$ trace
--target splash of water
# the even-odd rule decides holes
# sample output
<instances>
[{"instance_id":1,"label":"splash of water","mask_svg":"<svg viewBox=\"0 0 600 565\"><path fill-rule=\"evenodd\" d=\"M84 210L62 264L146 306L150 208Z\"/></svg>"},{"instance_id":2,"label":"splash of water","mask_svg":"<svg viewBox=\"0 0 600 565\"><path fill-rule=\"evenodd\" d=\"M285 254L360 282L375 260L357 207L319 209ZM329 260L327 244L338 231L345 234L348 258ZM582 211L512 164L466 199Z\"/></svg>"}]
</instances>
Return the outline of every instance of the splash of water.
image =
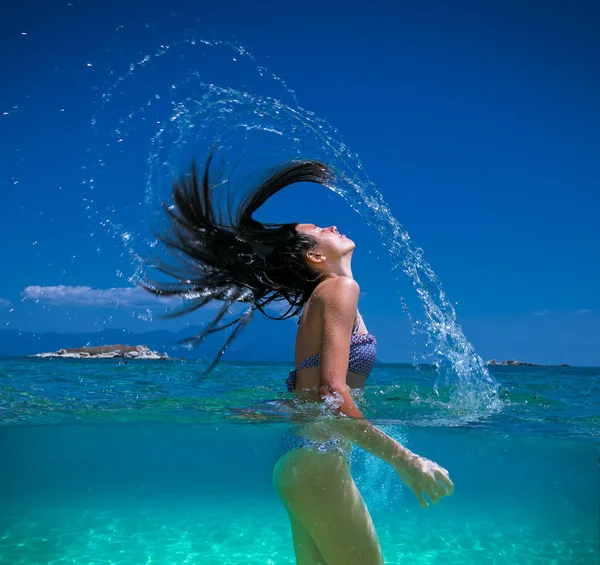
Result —
<instances>
[{"instance_id":1,"label":"splash of water","mask_svg":"<svg viewBox=\"0 0 600 565\"><path fill-rule=\"evenodd\" d=\"M394 218L382 196L364 170L358 155L349 148L336 128L298 104L295 93L277 76L267 72L244 48L221 42L188 38L175 45L166 46L130 65L126 74L104 89L98 111L92 122L96 129L104 123L108 141L95 165L103 167L127 154L124 142L138 129L151 145L145 158L146 188L143 200L150 218L155 218L165 194L160 189L169 185L183 163L188 163L194 154L216 148L216 159L224 163L236 163L232 176L247 174L251 170L262 170L281 160L297 157L318 159L328 163L336 171L337 181L331 188L378 233L391 258L394 270L401 269L409 278L423 307L422 319L410 313L404 300L403 308L410 317L414 334L424 335L430 348L430 359L437 368L438 380L452 387L453 392L448 402L440 403L457 416L469 419L499 410L502 404L498 396L498 386L466 337L456 319L456 313L433 270L401 224ZM245 62L250 73L268 82L269 97L256 91L260 88L222 86L208 80L206 71L186 70L163 92L138 100L130 94L137 91L127 83L178 50L183 58L190 52L197 59L197 50L208 51L209 57L224 57L234 64L233 83L240 81L240 62ZM133 280L145 279L145 259L153 251L156 241L151 238L135 238L124 217L132 214L131 206L122 205L123 214L119 217L118 205L96 210L104 226L109 227L122 241L136 270ZM106 126L105 110L117 101L120 114L113 126ZM232 78L221 77L221 83L228 83Z\"/></svg>"}]
</instances>

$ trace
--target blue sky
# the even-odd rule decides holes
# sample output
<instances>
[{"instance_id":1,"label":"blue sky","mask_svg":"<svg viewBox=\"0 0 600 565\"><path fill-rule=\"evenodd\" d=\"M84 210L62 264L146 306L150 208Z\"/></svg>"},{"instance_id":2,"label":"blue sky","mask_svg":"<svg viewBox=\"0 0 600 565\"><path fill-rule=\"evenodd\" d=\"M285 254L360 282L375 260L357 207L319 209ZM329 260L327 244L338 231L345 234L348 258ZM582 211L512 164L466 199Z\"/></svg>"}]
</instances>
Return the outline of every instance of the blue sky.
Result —
<instances>
[{"instance_id":1,"label":"blue sky","mask_svg":"<svg viewBox=\"0 0 600 565\"><path fill-rule=\"evenodd\" d=\"M286 7L280 2L245 3L25 1L5 7L0 25L0 143L1 237L0 327L32 331L85 332L110 326L142 331L199 322L201 318L170 324L157 318L160 307L130 287L131 260L118 237L100 225L101 212L112 206L124 230L142 230L145 169L152 129L137 128L119 151L104 148L106 133L135 102L168 90L172 77L183 79L196 69L208 80L227 87L232 74L221 69L219 58L176 49L127 78L128 66L165 45L174 46L193 30L196 36L236 42L295 91L298 103L334 125L359 159L395 215L425 254L457 310L463 330L483 358L520 358L543 363L600 364L600 233L598 227L600 168L600 36L600 8L592 2L544 4L529 2L401 2L397 3L309 2ZM265 213L271 220L334 223L356 240L355 273L363 291L360 310L380 344L380 357L387 361L410 361L410 328L398 300L399 287L417 316L420 308L407 279L395 285L382 244L341 199L313 188L289 191L270 204ZM91 194L88 167L92 156L112 157L111 185L98 181ZM265 95L278 96L278 85L255 74L233 79ZM109 91L115 85L112 103L103 106L101 95Z\"/></svg>"}]
</instances>

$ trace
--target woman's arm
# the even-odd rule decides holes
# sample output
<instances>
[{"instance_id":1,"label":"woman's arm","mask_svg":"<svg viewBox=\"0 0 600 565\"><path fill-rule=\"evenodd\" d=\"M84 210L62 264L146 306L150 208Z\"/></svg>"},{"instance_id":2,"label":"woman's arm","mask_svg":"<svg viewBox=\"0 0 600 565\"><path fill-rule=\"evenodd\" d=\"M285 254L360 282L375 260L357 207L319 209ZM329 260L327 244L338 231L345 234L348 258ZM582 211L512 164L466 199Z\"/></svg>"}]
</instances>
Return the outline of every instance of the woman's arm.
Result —
<instances>
[{"instance_id":1,"label":"woman's arm","mask_svg":"<svg viewBox=\"0 0 600 565\"><path fill-rule=\"evenodd\" d=\"M357 282L347 277L339 277L326 283L315 297L320 303L322 315L322 339L320 357L320 394L332 404L344 417L333 420L330 424L335 431L346 439L368 451L392 466L403 480L414 492L422 506L428 507L421 491L426 492L434 502L446 494L451 494L454 486L448 477L448 472L434 463L416 455L366 420L352 398L346 382L351 335L358 304L359 288Z\"/></svg>"},{"instance_id":2,"label":"woman's arm","mask_svg":"<svg viewBox=\"0 0 600 565\"><path fill-rule=\"evenodd\" d=\"M411 453L367 421L352 399L346 380L348 369L350 343L353 326L357 310L359 287L355 281L347 277L339 277L326 283L322 291L316 297L320 303L322 316L322 337L320 357L320 386L319 393L324 397L347 418L337 420L331 423L342 436L370 452L388 463L392 464L397 459L408 458Z\"/></svg>"}]
</instances>

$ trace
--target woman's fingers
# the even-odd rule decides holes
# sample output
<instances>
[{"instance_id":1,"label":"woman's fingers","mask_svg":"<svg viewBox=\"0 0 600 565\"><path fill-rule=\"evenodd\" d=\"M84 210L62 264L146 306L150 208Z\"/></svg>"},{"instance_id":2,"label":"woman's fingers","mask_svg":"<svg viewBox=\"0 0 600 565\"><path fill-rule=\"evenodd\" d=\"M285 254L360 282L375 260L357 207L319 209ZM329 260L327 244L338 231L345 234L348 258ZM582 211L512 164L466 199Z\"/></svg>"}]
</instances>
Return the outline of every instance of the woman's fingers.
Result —
<instances>
[{"instance_id":1,"label":"woman's fingers","mask_svg":"<svg viewBox=\"0 0 600 565\"><path fill-rule=\"evenodd\" d=\"M421 467L415 466L413 477L410 473L400 475L402 479L411 489L417 498L420 504L424 508L428 508L429 504L425 497L426 494L431 500L436 505L442 497L453 494L454 490L454 485L450 478L447 470L433 462L422 458L420 458Z\"/></svg>"},{"instance_id":2,"label":"woman's fingers","mask_svg":"<svg viewBox=\"0 0 600 565\"><path fill-rule=\"evenodd\" d=\"M423 495L422 491L418 489L412 489L414 493L419 501L420 504L423 508L427 508L429 505L424 496Z\"/></svg>"},{"instance_id":3,"label":"woman's fingers","mask_svg":"<svg viewBox=\"0 0 600 565\"><path fill-rule=\"evenodd\" d=\"M454 490L454 484L450 479L447 471L443 470L437 470L434 475L436 480L444 486L446 490L448 495L453 494Z\"/></svg>"},{"instance_id":4,"label":"woman's fingers","mask_svg":"<svg viewBox=\"0 0 600 565\"><path fill-rule=\"evenodd\" d=\"M425 488L425 492L431 499L434 504L437 504L441 498L452 494L454 490L454 486L452 482L446 474L436 470L435 476L435 480L432 480Z\"/></svg>"},{"instance_id":5,"label":"woman's fingers","mask_svg":"<svg viewBox=\"0 0 600 565\"><path fill-rule=\"evenodd\" d=\"M437 504L442 497L445 496L445 491L436 483L428 485L424 485L417 487L411 488L411 489L417 498L420 504L424 508L428 508L429 504L426 499L424 495L425 494L430 498L433 504Z\"/></svg>"},{"instance_id":6,"label":"woman's fingers","mask_svg":"<svg viewBox=\"0 0 600 565\"><path fill-rule=\"evenodd\" d=\"M446 490L442 486L435 482L430 488L428 493L435 505L443 496L447 495L446 494Z\"/></svg>"}]
</instances>

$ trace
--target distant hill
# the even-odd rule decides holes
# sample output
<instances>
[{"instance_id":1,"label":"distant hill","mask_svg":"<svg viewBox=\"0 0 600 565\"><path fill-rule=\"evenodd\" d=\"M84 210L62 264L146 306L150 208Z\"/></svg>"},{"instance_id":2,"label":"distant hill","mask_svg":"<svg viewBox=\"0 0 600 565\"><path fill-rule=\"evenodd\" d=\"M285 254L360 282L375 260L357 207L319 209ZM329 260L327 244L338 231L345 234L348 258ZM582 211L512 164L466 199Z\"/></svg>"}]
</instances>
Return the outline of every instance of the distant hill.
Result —
<instances>
[{"instance_id":1,"label":"distant hill","mask_svg":"<svg viewBox=\"0 0 600 565\"><path fill-rule=\"evenodd\" d=\"M152 349L176 358L212 358L227 337L225 332L212 336L197 347L191 349L178 345L178 341L199 333L200 327L190 327L175 333L163 330L138 333L114 329L109 329L88 333L56 333L52 332L36 334L14 330L0 330L0 357L25 356L46 352L52 352L60 349L107 345L118 343L130 345L145 345ZM290 321L275 322L261 319L257 319L236 338L223 356L223 360L238 361L270 361L291 362L293 358L295 327Z\"/></svg>"}]
</instances>

